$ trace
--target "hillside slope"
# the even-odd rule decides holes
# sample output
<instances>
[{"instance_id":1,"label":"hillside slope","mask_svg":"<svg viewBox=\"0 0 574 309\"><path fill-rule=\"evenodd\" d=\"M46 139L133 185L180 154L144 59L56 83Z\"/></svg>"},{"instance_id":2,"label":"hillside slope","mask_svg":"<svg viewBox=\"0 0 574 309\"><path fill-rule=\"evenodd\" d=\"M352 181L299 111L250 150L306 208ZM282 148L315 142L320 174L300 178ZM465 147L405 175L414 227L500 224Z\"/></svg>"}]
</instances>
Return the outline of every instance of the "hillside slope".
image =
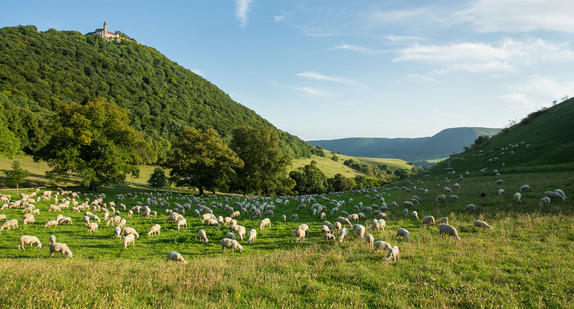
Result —
<instances>
[{"instance_id":1,"label":"hillside slope","mask_svg":"<svg viewBox=\"0 0 574 309\"><path fill-rule=\"evenodd\" d=\"M431 137L413 138L350 138L331 140L323 140L307 141L313 146L319 145L328 150L352 156L382 158L398 158L409 161L415 161L430 160L447 157L452 154L462 151L464 146L471 145L478 136L486 135L491 136L500 131L500 129L468 127L446 129Z\"/></svg>"},{"instance_id":2,"label":"hillside slope","mask_svg":"<svg viewBox=\"0 0 574 309\"><path fill-rule=\"evenodd\" d=\"M40 148L45 140L45 120L63 103L75 102L84 103L101 97L128 110L132 126L147 135L155 144L155 149L165 149L183 126L189 125L199 128L214 128L226 140L230 140L232 130L240 125L256 127L273 125L246 107L234 101L225 93L210 82L173 62L153 48L142 45L122 34L122 40L109 42L95 35L86 35L73 31L57 31L53 29L41 33L33 26L0 28L0 105L11 117L10 129L21 141L24 151L31 153ZM297 137L278 130L282 149L294 157L309 157L311 147Z\"/></svg>"}]
</instances>

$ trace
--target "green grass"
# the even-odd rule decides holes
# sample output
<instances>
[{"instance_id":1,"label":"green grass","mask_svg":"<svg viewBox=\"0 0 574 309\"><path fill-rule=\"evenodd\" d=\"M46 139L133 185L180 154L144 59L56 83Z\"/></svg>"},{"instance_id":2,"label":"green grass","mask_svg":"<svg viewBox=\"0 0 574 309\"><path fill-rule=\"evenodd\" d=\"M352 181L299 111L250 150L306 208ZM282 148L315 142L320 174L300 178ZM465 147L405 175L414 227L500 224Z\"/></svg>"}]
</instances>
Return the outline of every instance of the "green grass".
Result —
<instances>
[{"instance_id":1,"label":"green grass","mask_svg":"<svg viewBox=\"0 0 574 309\"><path fill-rule=\"evenodd\" d=\"M128 226L136 228L140 234L134 246L124 249L121 240L113 237L113 227L102 224L96 234L88 234L79 214L66 209L62 213L73 218L74 224L44 229L43 224L58 214L47 211L48 202L35 203L41 211L35 223L0 233L0 275L3 279L0 298L5 307L167 307L401 307L572 307L574 303L574 205L570 198L566 202L552 201L549 208L539 209L538 202L544 191L560 187L570 196L574 190L572 173L517 173L504 176L505 196L496 195L495 176L472 175L462 180L458 201L437 204L433 200L446 184L444 176L410 179L419 188L428 188L429 194L402 191L401 186L413 188L407 181L397 184L398 190L386 189L385 201L402 203L416 193L423 202L415 207L421 218L426 215L447 216L460 233L461 241L439 238L437 227L420 227L420 221L402 215L402 206L388 211L387 229L373 233L376 240L384 240L400 247L401 259L394 263L384 263L382 253L375 254L353 234L342 243L324 243L320 233L321 221L309 209L296 211L299 202L291 198L288 205L278 206L270 229L259 231L259 220L243 216L237 221L249 231L252 227L258 230L257 242L249 245L243 240L244 252L222 255L219 242L228 229L205 229L197 217L186 213L189 227L178 231L173 224L165 224L164 208L155 209L161 214L156 218L141 218L136 214L128 219ZM349 193L329 197L348 202L342 209L352 214L357 203L372 205L375 192ZM74 258L49 257L48 236L54 234L74 252ZM38 236L45 246L40 249L17 250L17 238L24 234ZM129 208L144 197L143 191L128 187L103 188L109 202L117 192L133 191L138 197L124 202ZM309 223L310 231L304 243L295 243L291 233L301 223ZM187 266L164 262L168 251L178 251L188 260ZM522 184L529 184L533 191L523 193L523 204L512 203L512 195ZM398 226L410 230L412 241L408 242L395 237ZM471 223L476 219L485 220L495 228L489 230L474 228ZM21 222L22 209L7 209L0 212ZM149 227L157 223L162 225L161 236L146 236ZM206 230L210 244L200 244L196 233L200 229ZM280 222L279 216L299 213L300 221ZM477 213L466 213L462 210L467 203L476 203ZM208 198L207 204L214 199L225 204L223 196ZM221 209L214 209L216 215L228 215ZM327 219L333 223L338 215L328 215ZM481 192L487 193L485 198L479 198ZM360 222L370 227L369 220ZM173 206L175 195L169 200Z\"/></svg>"}]
</instances>

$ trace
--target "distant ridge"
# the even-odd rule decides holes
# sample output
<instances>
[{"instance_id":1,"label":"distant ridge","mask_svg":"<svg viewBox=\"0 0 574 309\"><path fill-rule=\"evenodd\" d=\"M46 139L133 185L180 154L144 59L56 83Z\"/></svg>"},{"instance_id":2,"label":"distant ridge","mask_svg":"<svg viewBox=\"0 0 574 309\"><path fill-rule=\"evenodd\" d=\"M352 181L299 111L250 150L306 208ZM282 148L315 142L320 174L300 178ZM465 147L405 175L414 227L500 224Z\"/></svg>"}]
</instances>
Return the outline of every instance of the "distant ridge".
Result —
<instances>
[{"instance_id":1,"label":"distant ridge","mask_svg":"<svg viewBox=\"0 0 574 309\"><path fill-rule=\"evenodd\" d=\"M464 147L472 144L477 137L485 135L491 136L499 132L501 129L493 128L471 127L448 128L431 137L411 138L349 138L330 140L315 140L307 142L313 146L319 145L328 150L351 156L379 158L397 158L409 161L419 161L432 160L447 157L452 154L463 151Z\"/></svg>"}]
</instances>

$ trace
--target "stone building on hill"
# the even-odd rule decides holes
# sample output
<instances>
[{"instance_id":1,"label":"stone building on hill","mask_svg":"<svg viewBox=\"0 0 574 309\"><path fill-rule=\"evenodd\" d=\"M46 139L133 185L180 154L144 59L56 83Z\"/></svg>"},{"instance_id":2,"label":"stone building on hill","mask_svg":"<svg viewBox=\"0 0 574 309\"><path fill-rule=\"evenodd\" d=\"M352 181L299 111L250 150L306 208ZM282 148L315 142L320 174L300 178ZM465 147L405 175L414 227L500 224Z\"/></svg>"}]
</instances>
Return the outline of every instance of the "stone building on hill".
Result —
<instances>
[{"instance_id":1,"label":"stone building on hill","mask_svg":"<svg viewBox=\"0 0 574 309\"><path fill-rule=\"evenodd\" d=\"M103 29L97 29L93 32L89 33L92 34L94 34L102 37L103 38L110 39L119 38L119 34L118 34L114 32L109 32L107 29L107 24L105 21L104 24Z\"/></svg>"}]
</instances>

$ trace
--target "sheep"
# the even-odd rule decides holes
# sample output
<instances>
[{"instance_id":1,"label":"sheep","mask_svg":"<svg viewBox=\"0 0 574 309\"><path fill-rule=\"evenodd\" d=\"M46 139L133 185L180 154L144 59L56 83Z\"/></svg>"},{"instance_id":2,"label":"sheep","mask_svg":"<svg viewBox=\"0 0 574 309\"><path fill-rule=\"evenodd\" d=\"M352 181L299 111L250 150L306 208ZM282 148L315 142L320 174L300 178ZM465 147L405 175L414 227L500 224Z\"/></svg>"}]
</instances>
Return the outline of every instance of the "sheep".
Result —
<instances>
[{"instance_id":1,"label":"sheep","mask_svg":"<svg viewBox=\"0 0 574 309\"><path fill-rule=\"evenodd\" d=\"M28 225L26 224L35 222L35 219L33 215L31 214L25 214L23 220L23 225Z\"/></svg>"},{"instance_id":2,"label":"sheep","mask_svg":"<svg viewBox=\"0 0 574 309\"><path fill-rule=\"evenodd\" d=\"M439 226L439 234L442 238L446 233L446 235L453 236L456 240L460 240L460 238L457 231L453 226L446 224L442 224L440 225Z\"/></svg>"},{"instance_id":3,"label":"sheep","mask_svg":"<svg viewBox=\"0 0 574 309\"><path fill-rule=\"evenodd\" d=\"M474 226L477 227L486 228L491 229L492 227L490 225L483 221L479 220L475 220L474 222Z\"/></svg>"},{"instance_id":4,"label":"sheep","mask_svg":"<svg viewBox=\"0 0 574 309\"><path fill-rule=\"evenodd\" d=\"M302 229L298 227L293 233L292 235L296 238L296 242L299 242L304 240L305 236L305 231Z\"/></svg>"},{"instance_id":5,"label":"sheep","mask_svg":"<svg viewBox=\"0 0 574 309\"><path fill-rule=\"evenodd\" d=\"M220 228L220 223L216 220L218 219L211 218L206 221L206 226L211 227L209 226Z\"/></svg>"},{"instance_id":6,"label":"sheep","mask_svg":"<svg viewBox=\"0 0 574 309\"><path fill-rule=\"evenodd\" d=\"M402 228L398 228L396 237L400 237L398 236L404 237L405 241L410 241L410 234L406 229Z\"/></svg>"},{"instance_id":7,"label":"sheep","mask_svg":"<svg viewBox=\"0 0 574 309\"><path fill-rule=\"evenodd\" d=\"M11 219L6 221L5 221L3 225L0 228L0 232L5 228L9 229L7 230L14 229L18 228L18 220L16 219Z\"/></svg>"},{"instance_id":8,"label":"sheep","mask_svg":"<svg viewBox=\"0 0 574 309\"><path fill-rule=\"evenodd\" d=\"M306 233L309 229L309 226L306 224L302 224L297 227L305 231Z\"/></svg>"},{"instance_id":9,"label":"sheep","mask_svg":"<svg viewBox=\"0 0 574 309\"><path fill-rule=\"evenodd\" d=\"M281 221L284 222L286 221L286 215L282 215L281 217Z\"/></svg>"},{"instance_id":10,"label":"sheep","mask_svg":"<svg viewBox=\"0 0 574 309\"><path fill-rule=\"evenodd\" d=\"M402 213L403 213L404 216L408 216L409 213L408 208L404 208Z\"/></svg>"},{"instance_id":11,"label":"sheep","mask_svg":"<svg viewBox=\"0 0 574 309\"><path fill-rule=\"evenodd\" d=\"M344 225L349 227L353 226L352 225L348 218L342 217L338 217L337 219L337 223L338 222L342 225Z\"/></svg>"},{"instance_id":12,"label":"sheep","mask_svg":"<svg viewBox=\"0 0 574 309\"><path fill-rule=\"evenodd\" d=\"M368 245L372 247L374 244L374 238L371 234L367 234L365 237L365 241Z\"/></svg>"},{"instance_id":13,"label":"sheep","mask_svg":"<svg viewBox=\"0 0 574 309\"><path fill-rule=\"evenodd\" d=\"M90 222L90 217L88 215L84 215L82 218L82 222L86 225L88 225Z\"/></svg>"},{"instance_id":14,"label":"sheep","mask_svg":"<svg viewBox=\"0 0 574 309\"><path fill-rule=\"evenodd\" d=\"M203 230L199 230L198 234L199 238L202 243L207 244L209 241L207 237L206 232Z\"/></svg>"},{"instance_id":15,"label":"sheep","mask_svg":"<svg viewBox=\"0 0 574 309\"><path fill-rule=\"evenodd\" d=\"M495 185L503 185L503 180L502 179L498 179L497 181L496 179Z\"/></svg>"},{"instance_id":16,"label":"sheep","mask_svg":"<svg viewBox=\"0 0 574 309\"><path fill-rule=\"evenodd\" d=\"M55 238L56 237L52 238L53 234L50 238L51 242L50 247L50 256L53 257L53 253L55 252L59 252L63 255L67 257L71 257L74 255L73 254L66 244L62 243L57 243L55 242Z\"/></svg>"},{"instance_id":17,"label":"sheep","mask_svg":"<svg viewBox=\"0 0 574 309\"><path fill-rule=\"evenodd\" d=\"M231 218L236 218L240 217L241 213L239 211L235 211L231 214Z\"/></svg>"},{"instance_id":18,"label":"sheep","mask_svg":"<svg viewBox=\"0 0 574 309\"><path fill-rule=\"evenodd\" d=\"M564 200L568 198L565 194L563 190L559 189L557 189L554 191L563 197L563 201Z\"/></svg>"},{"instance_id":19,"label":"sheep","mask_svg":"<svg viewBox=\"0 0 574 309\"><path fill-rule=\"evenodd\" d=\"M114 229L114 233L115 237L120 238L121 236L121 228L118 226L117 225Z\"/></svg>"},{"instance_id":20,"label":"sheep","mask_svg":"<svg viewBox=\"0 0 574 309\"><path fill-rule=\"evenodd\" d=\"M330 232L332 233L334 232L334 228L332 224L328 221L324 221L322 224L323 226L327 226Z\"/></svg>"},{"instance_id":21,"label":"sheep","mask_svg":"<svg viewBox=\"0 0 574 309\"><path fill-rule=\"evenodd\" d=\"M386 261L384 262L390 262L391 258L395 261L398 259L400 259L400 254L398 246L394 246L393 248L389 249L388 253L384 260Z\"/></svg>"},{"instance_id":22,"label":"sheep","mask_svg":"<svg viewBox=\"0 0 574 309\"><path fill-rule=\"evenodd\" d=\"M327 233L326 235L325 233L325 239L326 243L328 241L336 241L336 239L335 235L331 233Z\"/></svg>"},{"instance_id":23,"label":"sheep","mask_svg":"<svg viewBox=\"0 0 574 309\"><path fill-rule=\"evenodd\" d=\"M29 243L32 248L35 243L37 247L39 250L42 246L41 242L39 240L36 236L23 235L18 238L19 243L18 248L18 250L23 249L21 250L25 250L25 245Z\"/></svg>"},{"instance_id":24,"label":"sheep","mask_svg":"<svg viewBox=\"0 0 574 309\"><path fill-rule=\"evenodd\" d=\"M127 222L125 218L121 218L121 219L117 226L120 227L125 227L125 226Z\"/></svg>"},{"instance_id":25,"label":"sheep","mask_svg":"<svg viewBox=\"0 0 574 309\"><path fill-rule=\"evenodd\" d=\"M566 198L559 193L554 191L547 191L544 193L546 197L553 198L558 198L563 200L561 201L565 201Z\"/></svg>"},{"instance_id":26,"label":"sheep","mask_svg":"<svg viewBox=\"0 0 574 309\"><path fill-rule=\"evenodd\" d=\"M59 225L57 224L59 223L55 220L50 220L52 221L48 221L44 226L44 228L55 226Z\"/></svg>"},{"instance_id":27,"label":"sheep","mask_svg":"<svg viewBox=\"0 0 574 309\"><path fill-rule=\"evenodd\" d=\"M334 230L337 231L338 231L342 228L342 224L341 223L337 221L338 222L335 222L334 226Z\"/></svg>"},{"instance_id":28,"label":"sheep","mask_svg":"<svg viewBox=\"0 0 574 309\"><path fill-rule=\"evenodd\" d=\"M497 194L499 195L503 195L505 191L503 191L505 190L501 188L497 190Z\"/></svg>"},{"instance_id":29,"label":"sheep","mask_svg":"<svg viewBox=\"0 0 574 309\"><path fill-rule=\"evenodd\" d=\"M413 217L417 220L419 220L418 213L415 211L414 211L411 213L412 217Z\"/></svg>"},{"instance_id":30,"label":"sheep","mask_svg":"<svg viewBox=\"0 0 574 309\"><path fill-rule=\"evenodd\" d=\"M60 212L61 210L61 208L57 205L50 205L49 208L48 212L49 211L56 211Z\"/></svg>"},{"instance_id":31,"label":"sheep","mask_svg":"<svg viewBox=\"0 0 574 309\"><path fill-rule=\"evenodd\" d=\"M448 224L448 220L449 221L447 217L441 217L438 222L442 224L442 223L447 224Z\"/></svg>"},{"instance_id":32,"label":"sheep","mask_svg":"<svg viewBox=\"0 0 574 309\"><path fill-rule=\"evenodd\" d=\"M89 230L86 232L91 233L97 232L98 226L99 225L95 222L91 222L88 226Z\"/></svg>"},{"instance_id":33,"label":"sheep","mask_svg":"<svg viewBox=\"0 0 574 309\"><path fill-rule=\"evenodd\" d=\"M188 221L184 218L183 218L177 221L177 227L178 231L181 227L185 226L186 228L188 227L187 222Z\"/></svg>"},{"instance_id":34,"label":"sheep","mask_svg":"<svg viewBox=\"0 0 574 309\"><path fill-rule=\"evenodd\" d=\"M326 213L325 212L321 212L320 216L320 220L325 220L326 218Z\"/></svg>"},{"instance_id":35,"label":"sheep","mask_svg":"<svg viewBox=\"0 0 574 309\"><path fill-rule=\"evenodd\" d=\"M173 261L180 262L184 264L187 264L187 262L180 253L173 251L169 252L167 254L166 262L169 261Z\"/></svg>"},{"instance_id":36,"label":"sheep","mask_svg":"<svg viewBox=\"0 0 574 309\"><path fill-rule=\"evenodd\" d=\"M428 226L429 224L431 225L435 225L435 220L434 216L427 216L423 218L422 222L422 226Z\"/></svg>"},{"instance_id":37,"label":"sheep","mask_svg":"<svg viewBox=\"0 0 574 309\"><path fill-rule=\"evenodd\" d=\"M349 235L349 231L345 228L342 228L339 232L339 242L342 243L345 237Z\"/></svg>"},{"instance_id":38,"label":"sheep","mask_svg":"<svg viewBox=\"0 0 574 309\"><path fill-rule=\"evenodd\" d=\"M414 207L413 203L410 201L404 201L403 204L403 206L407 208L409 207L413 208L411 207Z\"/></svg>"},{"instance_id":39,"label":"sheep","mask_svg":"<svg viewBox=\"0 0 574 309\"><path fill-rule=\"evenodd\" d=\"M235 237L235 236L233 232L227 232L225 238L233 239L234 241Z\"/></svg>"},{"instance_id":40,"label":"sheep","mask_svg":"<svg viewBox=\"0 0 574 309\"><path fill-rule=\"evenodd\" d=\"M0 220L6 220L6 215L4 214L0 214Z\"/></svg>"},{"instance_id":41,"label":"sheep","mask_svg":"<svg viewBox=\"0 0 574 309\"><path fill-rule=\"evenodd\" d=\"M271 222L269 218L266 218L262 220L260 224L259 229L262 230L266 227L270 227L271 226Z\"/></svg>"},{"instance_id":42,"label":"sheep","mask_svg":"<svg viewBox=\"0 0 574 309\"><path fill-rule=\"evenodd\" d=\"M474 204L467 204L464 209L464 211L476 211L476 205Z\"/></svg>"},{"instance_id":43,"label":"sheep","mask_svg":"<svg viewBox=\"0 0 574 309\"><path fill-rule=\"evenodd\" d=\"M151 227L149 232L147 234L148 236L155 235L160 235L161 227L159 224L156 224Z\"/></svg>"},{"instance_id":44,"label":"sheep","mask_svg":"<svg viewBox=\"0 0 574 309\"><path fill-rule=\"evenodd\" d=\"M109 226L110 223L116 223L116 224L120 222L121 218L119 215L115 215L117 216L110 217L106 222L106 227Z\"/></svg>"},{"instance_id":45,"label":"sheep","mask_svg":"<svg viewBox=\"0 0 574 309\"><path fill-rule=\"evenodd\" d=\"M365 234L366 229L365 228L363 225L359 224L355 224L354 226L353 224L353 229L357 235L359 239L363 239Z\"/></svg>"},{"instance_id":46,"label":"sheep","mask_svg":"<svg viewBox=\"0 0 574 309\"><path fill-rule=\"evenodd\" d=\"M255 229L251 229L251 230L248 235L248 244L250 244L256 240L257 233Z\"/></svg>"},{"instance_id":47,"label":"sheep","mask_svg":"<svg viewBox=\"0 0 574 309\"><path fill-rule=\"evenodd\" d=\"M235 240L229 239L230 238L225 238L220 241L220 242L222 249L222 253L223 255L226 251L226 248L228 248L232 249L232 253L234 253L234 250L237 249L241 252L244 250L242 246Z\"/></svg>"},{"instance_id":48,"label":"sheep","mask_svg":"<svg viewBox=\"0 0 574 309\"><path fill-rule=\"evenodd\" d=\"M297 214L293 214L292 216L291 214L290 220L294 221L298 221L299 219L298 215Z\"/></svg>"},{"instance_id":49,"label":"sheep","mask_svg":"<svg viewBox=\"0 0 574 309\"><path fill-rule=\"evenodd\" d=\"M123 242L124 248L127 248L130 243L132 244L130 245L135 245L135 239L134 234L123 235Z\"/></svg>"},{"instance_id":50,"label":"sheep","mask_svg":"<svg viewBox=\"0 0 574 309\"><path fill-rule=\"evenodd\" d=\"M374 219L373 218L371 227L370 229L371 231L376 230L382 230L384 231L386 224L385 220L383 219Z\"/></svg>"},{"instance_id":51,"label":"sheep","mask_svg":"<svg viewBox=\"0 0 574 309\"><path fill-rule=\"evenodd\" d=\"M439 194L435 200L436 203L437 201L437 203L446 201L446 199L447 199L445 194Z\"/></svg>"},{"instance_id":52,"label":"sheep","mask_svg":"<svg viewBox=\"0 0 574 309\"><path fill-rule=\"evenodd\" d=\"M324 235L325 235L332 232L330 228L328 226L324 225L322 225L321 230L321 231L323 234Z\"/></svg>"},{"instance_id":53,"label":"sheep","mask_svg":"<svg viewBox=\"0 0 574 309\"><path fill-rule=\"evenodd\" d=\"M239 241L243 241L244 236L245 238L246 231L245 227L241 226L238 226L237 234L238 234Z\"/></svg>"},{"instance_id":54,"label":"sheep","mask_svg":"<svg viewBox=\"0 0 574 309\"><path fill-rule=\"evenodd\" d=\"M121 234L124 235L133 235L137 238L139 238L139 235L135 229L130 227L124 227L122 230Z\"/></svg>"},{"instance_id":55,"label":"sheep","mask_svg":"<svg viewBox=\"0 0 574 309\"><path fill-rule=\"evenodd\" d=\"M97 215L91 214L90 215L90 221L92 221L101 222L101 221Z\"/></svg>"},{"instance_id":56,"label":"sheep","mask_svg":"<svg viewBox=\"0 0 574 309\"><path fill-rule=\"evenodd\" d=\"M548 206L550 204L551 200L549 197L546 196L540 199L542 200L539 201L539 205L540 207L544 206Z\"/></svg>"},{"instance_id":57,"label":"sheep","mask_svg":"<svg viewBox=\"0 0 574 309\"><path fill-rule=\"evenodd\" d=\"M390 249L391 247L391 246L388 242L382 241L375 241L373 245L373 253L374 253L378 250L384 251Z\"/></svg>"},{"instance_id":58,"label":"sheep","mask_svg":"<svg viewBox=\"0 0 574 309\"><path fill-rule=\"evenodd\" d=\"M521 193L525 191L530 191L530 186L528 185L523 185L519 188L519 192Z\"/></svg>"}]
</instances>

